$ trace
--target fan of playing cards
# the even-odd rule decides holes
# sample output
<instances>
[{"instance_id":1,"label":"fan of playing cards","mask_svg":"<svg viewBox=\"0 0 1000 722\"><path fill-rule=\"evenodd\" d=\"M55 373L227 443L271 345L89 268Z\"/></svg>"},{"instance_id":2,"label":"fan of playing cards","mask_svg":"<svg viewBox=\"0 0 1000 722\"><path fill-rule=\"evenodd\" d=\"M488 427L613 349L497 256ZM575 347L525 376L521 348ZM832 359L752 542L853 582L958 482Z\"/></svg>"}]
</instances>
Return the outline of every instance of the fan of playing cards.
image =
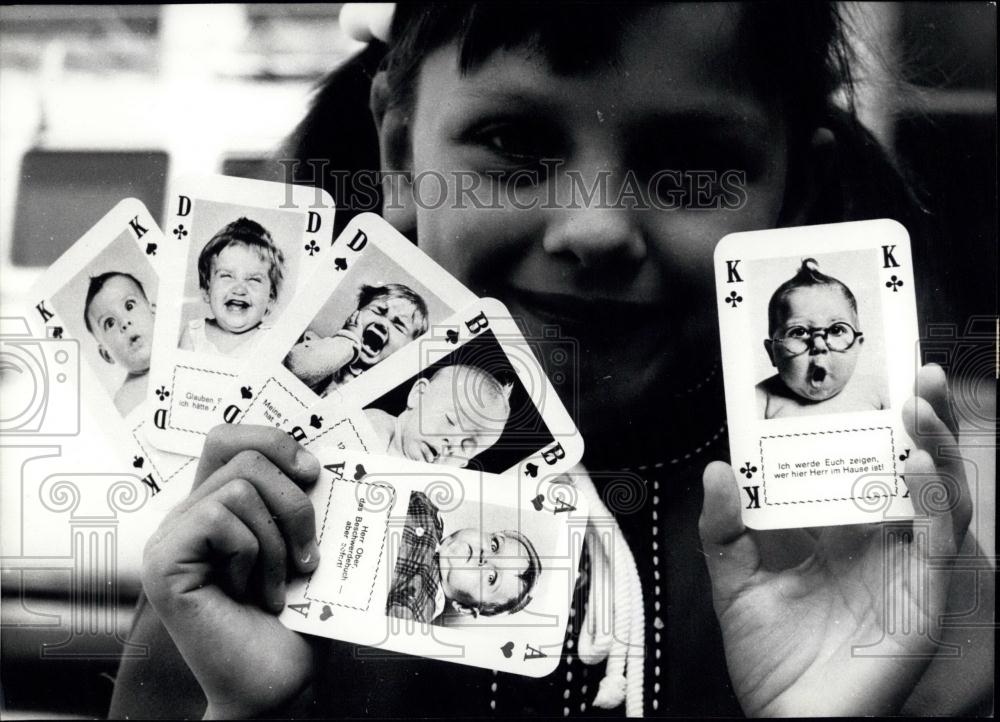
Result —
<instances>
[{"instance_id":1,"label":"fan of playing cards","mask_svg":"<svg viewBox=\"0 0 1000 722\"><path fill-rule=\"evenodd\" d=\"M583 440L518 326L498 301L476 297L377 215L358 215L335 240L333 201L318 189L218 176L177 180L165 236L139 200L123 200L47 271L31 301L47 336L78 339L91 371L85 390L151 493L189 487L206 434L217 424L261 424L281 428L317 455L324 469L312 493L322 560L314 574L290 581L281 620L292 629L365 645L535 676L554 671L560 657L589 511L565 473L583 458ZM908 234L892 220L735 234L720 241L715 257L731 451L745 497L744 522L757 528L853 523L913 515L901 469L912 444L901 427L900 408L911 392L919 356Z\"/></svg>"},{"instance_id":2,"label":"fan of playing cards","mask_svg":"<svg viewBox=\"0 0 1000 722\"><path fill-rule=\"evenodd\" d=\"M90 371L82 389L152 495L189 487L207 433L217 424L263 424L283 429L318 456L325 470L312 493L322 560L315 574L290 582L282 622L297 631L538 677L553 671L560 657L588 512L564 474L583 457L583 440L515 321L498 301L477 298L377 215L360 215L333 239L334 205L328 194L313 188L219 176L178 179L172 187L165 235L140 201L124 199L48 270L31 298L46 335L77 339Z\"/></svg>"}]
</instances>

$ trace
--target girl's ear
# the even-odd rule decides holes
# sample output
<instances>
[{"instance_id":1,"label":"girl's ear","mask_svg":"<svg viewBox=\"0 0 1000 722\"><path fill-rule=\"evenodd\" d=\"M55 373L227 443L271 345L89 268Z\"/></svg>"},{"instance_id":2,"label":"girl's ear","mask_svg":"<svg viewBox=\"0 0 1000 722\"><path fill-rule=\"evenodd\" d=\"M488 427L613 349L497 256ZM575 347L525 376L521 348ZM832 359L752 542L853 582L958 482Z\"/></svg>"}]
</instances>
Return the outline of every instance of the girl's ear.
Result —
<instances>
[{"instance_id":1,"label":"girl's ear","mask_svg":"<svg viewBox=\"0 0 1000 722\"><path fill-rule=\"evenodd\" d=\"M818 127L812 134L804 155L798 162L799 167L788 174L788 183L785 194L785 204L782 210L780 226L796 226L808 224L817 205L823 201L822 195L830 190L830 183L837 142L834 132L826 127Z\"/></svg>"},{"instance_id":2,"label":"girl's ear","mask_svg":"<svg viewBox=\"0 0 1000 722\"><path fill-rule=\"evenodd\" d=\"M373 78L370 95L370 108L376 124L383 175L382 183L383 197L382 216L400 232L412 234L416 228L416 205L414 201L412 181L413 172L410 115L399 106L391 104L386 71L380 71Z\"/></svg>"}]
</instances>

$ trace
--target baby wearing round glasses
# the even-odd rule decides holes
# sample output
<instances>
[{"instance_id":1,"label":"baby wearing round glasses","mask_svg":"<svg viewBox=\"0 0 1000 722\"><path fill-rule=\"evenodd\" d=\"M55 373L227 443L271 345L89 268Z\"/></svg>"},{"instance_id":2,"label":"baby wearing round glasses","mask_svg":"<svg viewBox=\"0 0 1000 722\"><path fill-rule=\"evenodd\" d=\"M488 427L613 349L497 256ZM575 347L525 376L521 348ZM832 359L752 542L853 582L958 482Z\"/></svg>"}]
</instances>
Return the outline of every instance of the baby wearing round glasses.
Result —
<instances>
[{"instance_id":1,"label":"baby wearing round glasses","mask_svg":"<svg viewBox=\"0 0 1000 722\"><path fill-rule=\"evenodd\" d=\"M768 304L769 338L764 340L765 350L778 373L756 385L758 408L764 419L821 413L875 410L888 408L888 402L880 390L863 377L853 378L864 340L858 319L857 302L853 293L842 281L819 272L816 259L805 258L795 275L776 289Z\"/></svg>"}]
</instances>

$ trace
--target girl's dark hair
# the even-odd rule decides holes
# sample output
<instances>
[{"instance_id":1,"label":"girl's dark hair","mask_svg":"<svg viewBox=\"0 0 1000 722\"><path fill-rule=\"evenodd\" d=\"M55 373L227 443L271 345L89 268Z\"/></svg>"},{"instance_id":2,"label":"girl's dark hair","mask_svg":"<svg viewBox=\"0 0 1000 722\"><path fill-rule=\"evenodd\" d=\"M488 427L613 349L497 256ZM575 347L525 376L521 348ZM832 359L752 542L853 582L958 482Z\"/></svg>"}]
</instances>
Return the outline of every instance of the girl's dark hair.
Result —
<instances>
[{"instance_id":1,"label":"girl's dark hair","mask_svg":"<svg viewBox=\"0 0 1000 722\"><path fill-rule=\"evenodd\" d=\"M848 302L854 312L857 313L857 302L855 296L848 286L838 279L823 273L819 270L817 261L812 258L804 258L795 275L781 284L772 295L769 301L768 308L769 334L773 334L780 324L780 316L783 309L784 301L791 292L799 288L819 286L828 286L839 291Z\"/></svg>"},{"instance_id":2,"label":"girl's dark hair","mask_svg":"<svg viewBox=\"0 0 1000 722\"><path fill-rule=\"evenodd\" d=\"M323 186L337 202L337 232L360 212L381 210L379 183L344 183L344 176L375 175L380 167L377 135L368 107L372 77L384 68L393 104L411 105L420 65L430 52L455 42L461 71L472 72L499 50L526 46L541 54L556 74L583 74L616 62L622 30L649 6L631 3L557 2L511 4L490 2L397 3L391 29L391 48L378 41L323 80L310 111L291 137L285 153L299 160L289 181ZM735 57L720 72L746 71L760 92L783 104L789 123L790 165L787 200L794 201L797 190L806 187L803 156L816 127L830 127L838 141L832 169L806 224L890 217L902 222L914 238L915 252L919 254L925 226L924 213L887 152L857 118L854 105L853 57L840 4L784 0L745 4L742 9ZM335 177L328 172L333 167L343 175ZM838 92L842 102L832 102Z\"/></svg>"}]
</instances>

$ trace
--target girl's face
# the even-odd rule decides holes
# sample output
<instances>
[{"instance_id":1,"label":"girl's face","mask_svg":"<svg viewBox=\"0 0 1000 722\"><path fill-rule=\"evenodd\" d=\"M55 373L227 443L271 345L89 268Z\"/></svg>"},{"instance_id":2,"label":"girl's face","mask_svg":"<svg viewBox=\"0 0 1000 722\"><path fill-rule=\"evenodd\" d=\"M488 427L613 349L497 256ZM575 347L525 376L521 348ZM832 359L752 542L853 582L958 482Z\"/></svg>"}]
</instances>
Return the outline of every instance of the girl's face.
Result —
<instances>
[{"instance_id":1,"label":"girl's face","mask_svg":"<svg viewBox=\"0 0 1000 722\"><path fill-rule=\"evenodd\" d=\"M617 63L595 62L591 73L557 76L541 56L526 49L497 52L477 69L461 75L454 46L430 54L422 65L408 131L413 177L432 172L447 183L447 198L440 204L437 177L410 188L423 203L414 203L419 246L477 294L500 298L537 339L548 325L577 340L580 398L565 400L584 431L619 423L635 404L655 390L681 391L697 382L717 359L717 342L712 255L716 242L728 233L775 226L781 209L786 178L786 129L777 110L752 91L732 53L738 17L727 5L680 5L649 9L623 32Z\"/></svg>"}]
</instances>

